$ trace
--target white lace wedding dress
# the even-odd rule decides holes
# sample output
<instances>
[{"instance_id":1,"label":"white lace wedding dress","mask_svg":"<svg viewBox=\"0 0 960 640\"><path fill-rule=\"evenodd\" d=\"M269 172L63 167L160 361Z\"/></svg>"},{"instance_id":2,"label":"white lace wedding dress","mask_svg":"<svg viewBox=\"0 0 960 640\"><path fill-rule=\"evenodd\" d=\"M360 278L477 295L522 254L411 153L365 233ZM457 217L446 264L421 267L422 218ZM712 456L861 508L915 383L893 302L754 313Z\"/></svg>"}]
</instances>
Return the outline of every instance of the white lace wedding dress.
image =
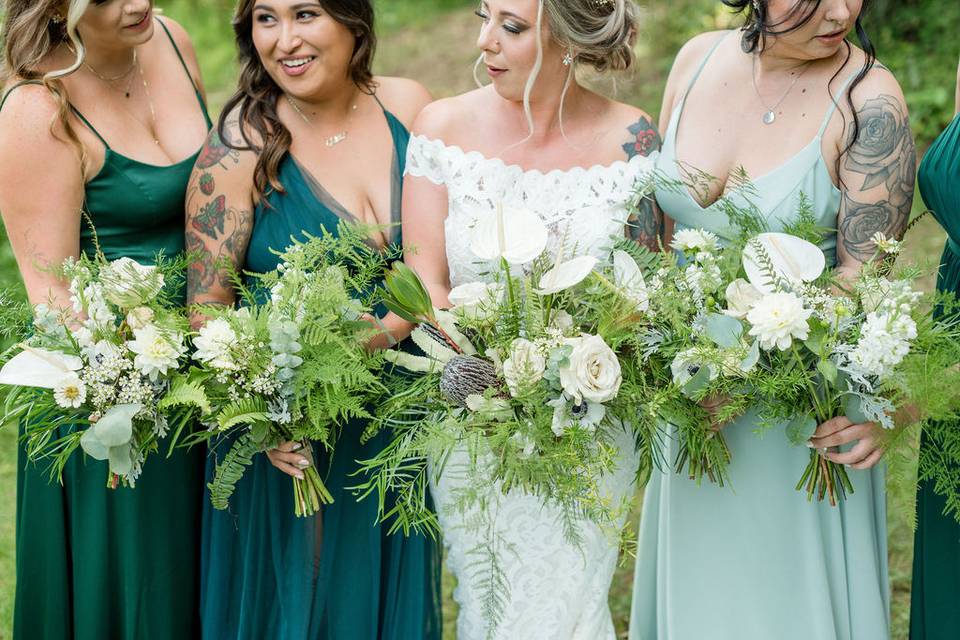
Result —
<instances>
[{"instance_id":1,"label":"white lace wedding dress","mask_svg":"<svg viewBox=\"0 0 960 640\"><path fill-rule=\"evenodd\" d=\"M459 488L483 485L467 475L470 470L465 447L454 451L445 461L441 476L436 478L437 465L431 465L432 493L448 553L447 564L458 580L454 597L460 608L457 624L457 640L614 640L615 633L608 604L608 592L618 558L618 538L588 522L581 523L582 543L576 546L566 540L558 511L535 497L515 490L504 496L498 487L491 484L485 496L486 515L459 511L456 505ZM469 249L471 228L482 218L495 215L497 204L525 208L538 214L550 230L549 249L555 252L562 240L566 253L575 246L577 255L590 254L602 260L609 258L612 237L623 234L628 202L637 182L652 171L653 159L641 156L604 166L547 172L531 171L420 136L413 136L409 142L406 172L447 188L449 209L444 225L450 286L483 280L493 265L478 262ZM614 434L621 451L616 471L606 477L603 489L616 506L631 500L638 460L632 435L622 428ZM506 598L499 624L491 625L489 614L489 562L483 562L484 551L495 553L509 588L499 596ZM484 548L493 539L494 549ZM475 525L486 523L485 531Z\"/></svg>"}]
</instances>

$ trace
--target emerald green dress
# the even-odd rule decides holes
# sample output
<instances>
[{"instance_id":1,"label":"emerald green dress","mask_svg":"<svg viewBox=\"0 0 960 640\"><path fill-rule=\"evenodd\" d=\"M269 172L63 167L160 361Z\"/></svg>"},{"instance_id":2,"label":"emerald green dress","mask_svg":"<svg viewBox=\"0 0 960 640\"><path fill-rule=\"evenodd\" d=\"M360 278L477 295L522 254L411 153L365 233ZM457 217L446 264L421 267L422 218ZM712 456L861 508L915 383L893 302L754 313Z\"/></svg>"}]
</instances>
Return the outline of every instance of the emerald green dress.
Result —
<instances>
[{"instance_id":1,"label":"emerald green dress","mask_svg":"<svg viewBox=\"0 0 960 640\"><path fill-rule=\"evenodd\" d=\"M18 458L14 639L28 640L187 640L199 637L197 580L204 452L178 450L171 458L155 454L147 459L135 489L106 489L108 464L75 452L65 467L62 486L50 481L46 465L30 463L21 445ZM85 186L85 209L95 226L98 243L109 260L127 256L143 263L152 263L159 251L170 257L184 250L184 195L196 155L170 166L149 165L118 154L75 108L74 113L107 147L103 168ZM94 252L93 232L85 226L81 234L80 251ZM201 95L197 91L199 106L210 126Z\"/></svg>"},{"instance_id":2,"label":"emerald green dress","mask_svg":"<svg viewBox=\"0 0 960 640\"><path fill-rule=\"evenodd\" d=\"M359 484L356 460L373 458L388 443L391 433L386 429L364 444L360 440L365 424L358 422L345 425L332 456L315 446L316 465L335 500L312 518L295 517L291 478L271 465L266 455L257 455L236 487L228 511L217 511L206 501L203 516L201 606L203 638L213 640L439 640L441 634L440 587L440 551L437 542L424 536L392 534L377 523L377 501L374 497L358 502L349 487ZM280 164L278 177L285 193L271 192L257 208L244 268L257 274L277 268L277 253L291 244L291 238L305 239L305 234L318 235L325 229L335 233L340 221L356 219L289 153ZM393 115L384 110L394 149L392 178L392 219L399 223L400 189L409 133ZM230 440L214 446L207 464L208 478L214 471L217 458L229 450Z\"/></svg>"},{"instance_id":3,"label":"emerald green dress","mask_svg":"<svg viewBox=\"0 0 960 640\"><path fill-rule=\"evenodd\" d=\"M945 500L934 492L932 482L920 483L917 505L917 518L911 599L911 640L955 640L960 637L960 526L953 516L944 515ZM937 285L938 290L960 293L960 184L960 115L958 115L927 151L919 170L918 183L924 202L949 235L942 258Z\"/></svg>"}]
</instances>

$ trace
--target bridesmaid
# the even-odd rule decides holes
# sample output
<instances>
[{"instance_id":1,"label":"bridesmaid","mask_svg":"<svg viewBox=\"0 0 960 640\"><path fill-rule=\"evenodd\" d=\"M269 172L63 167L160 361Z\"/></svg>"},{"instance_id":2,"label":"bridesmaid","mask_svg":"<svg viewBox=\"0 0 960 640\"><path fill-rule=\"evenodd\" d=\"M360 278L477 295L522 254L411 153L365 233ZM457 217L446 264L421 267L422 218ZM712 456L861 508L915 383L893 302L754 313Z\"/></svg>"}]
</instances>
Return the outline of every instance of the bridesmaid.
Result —
<instances>
[{"instance_id":1,"label":"bridesmaid","mask_svg":"<svg viewBox=\"0 0 960 640\"><path fill-rule=\"evenodd\" d=\"M945 500L934 492L932 482L922 482L919 489L917 507L918 511L911 597L911 640L952 640L960 636L960 611L957 606L957 595L960 591L960 526L952 515L944 515ZM927 151L919 170L919 188L924 201L949 235L943 255L937 289L960 294L960 176L960 68L955 99L957 116Z\"/></svg>"},{"instance_id":2,"label":"bridesmaid","mask_svg":"<svg viewBox=\"0 0 960 640\"><path fill-rule=\"evenodd\" d=\"M149 264L160 251L169 256L183 251L183 199L192 166L210 126L194 50L184 29L168 18L155 17L150 0L6 0L4 12L6 90L0 114L0 208L31 302L70 308L68 287L44 267L94 250L94 232L80 215L87 213L107 259L127 257ZM203 459L199 452L149 457L135 489L106 490L107 464L74 455L65 467L62 486L48 482L46 466L28 463L22 447L18 459L16 591L13 637L27 640L182 639L199 637L196 591Z\"/></svg>"},{"instance_id":3,"label":"bridesmaid","mask_svg":"<svg viewBox=\"0 0 960 640\"><path fill-rule=\"evenodd\" d=\"M742 166L753 179L758 194L751 198L771 230L780 230L796 216L801 194L806 196L820 227L838 230L820 245L844 275L853 276L874 253L873 234L901 237L911 211L916 159L903 96L894 76L877 64L860 21L866 2L855 0L723 0L748 15L742 32L706 33L694 38L679 52L668 82L661 116L664 142L657 168L670 178L681 179L687 166L720 177ZM756 415L752 410L723 428L732 454L729 487L695 483L680 473L654 474L646 491L640 536L630 637L636 640L876 640L890 637L884 473L878 441L879 426L837 418L819 426L810 446L843 448L829 458L847 466L855 491L839 506L807 501L805 493L793 490L810 456L806 447L790 447L780 428L758 437ZM678 228L703 227L728 240L737 233L716 201L724 194L742 205L747 196L723 178L696 192L659 189L656 196L664 213ZM853 28L865 50L845 41Z\"/></svg>"},{"instance_id":4,"label":"bridesmaid","mask_svg":"<svg viewBox=\"0 0 960 640\"><path fill-rule=\"evenodd\" d=\"M394 225L371 240L381 246L398 240L401 182L410 122L430 98L421 85L407 79L374 77L370 69L375 47L373 7L369 0L241 0L234 21L242 68L240 85L195 166L187 198L187 245L200 254L188 275L188 302L234 304L237 295L217 263L220 259L251 272L266 272L278 266L274 250L283 250L293 238L335 229L341 220ZM316 461L335 500L314 518L295 518L289 476L299 476L310 461L290 444L258 458L238 485L227 513L205 506L202 544L201 619L205 639L429 640L440 637L439 548L432 539L391 535L377 524L376 500L357 501L347 488L355 483L356 460L369 458L387 444L388 431L361 445L362 424L345 428L333 458L321 455ZM208 474L212 473L219 449L208 460Z\"/></svg>"}]
</instances>

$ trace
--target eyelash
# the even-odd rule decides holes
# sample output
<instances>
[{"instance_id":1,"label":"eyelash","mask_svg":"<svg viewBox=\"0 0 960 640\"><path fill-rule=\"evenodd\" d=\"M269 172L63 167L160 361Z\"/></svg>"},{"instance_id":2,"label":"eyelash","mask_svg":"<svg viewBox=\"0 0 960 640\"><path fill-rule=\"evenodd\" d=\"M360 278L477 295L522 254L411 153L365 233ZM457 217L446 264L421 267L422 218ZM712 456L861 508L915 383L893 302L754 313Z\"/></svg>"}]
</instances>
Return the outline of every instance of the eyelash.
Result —
<instances>
[{"instance_id":1,"label":"eyelash","mask_svg":"<svg viewBox=\"0 0 960 640\"><path fill-rule=\"evenodd\" d=\"M311 19L319 16L319 13L309 10L305 10L297 13L296 18L298 20L307 19ZM265 23L269 20L273 20L275 18L268 14L261 14L255 17L256 22Z\"/></svg>"},{"instance_id":2,"label":"eyelash","mask_svg":"<svg viewBox=\"0 0 960 640\"><path fill-rule=\"evenodd\" d=\"M509 33L513 35L518 35L522 33L526 29L514 25L506 21L503 25L503 29ZM489 16L484 13L479 9L474 12L485 24L490 20Z\"/></svg>"}]
</instances>

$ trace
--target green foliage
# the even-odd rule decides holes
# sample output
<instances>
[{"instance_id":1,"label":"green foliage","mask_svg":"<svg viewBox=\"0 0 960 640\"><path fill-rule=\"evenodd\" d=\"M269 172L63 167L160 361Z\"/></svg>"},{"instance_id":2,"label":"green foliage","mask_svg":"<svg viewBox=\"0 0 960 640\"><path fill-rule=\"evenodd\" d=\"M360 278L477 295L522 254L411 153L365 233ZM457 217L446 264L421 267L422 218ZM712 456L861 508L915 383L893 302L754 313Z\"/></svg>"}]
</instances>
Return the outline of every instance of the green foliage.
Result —
<instances>
[{"instance_id":1,"label":"green foliage","mask_svg":"<svg viewBox=\"0 0 960 640\"><path fill-rule=\"evenodd\" d=\"M255 441L251 434L243 434L234 442L222 461L217 464L213 481L207 485L210 492L211 502L214 508L221 510L227 509L229 505L229 499L233 493L246 468L252 464L254 455L260 452L260 445Z\"/></svg>"}]
</instances>

